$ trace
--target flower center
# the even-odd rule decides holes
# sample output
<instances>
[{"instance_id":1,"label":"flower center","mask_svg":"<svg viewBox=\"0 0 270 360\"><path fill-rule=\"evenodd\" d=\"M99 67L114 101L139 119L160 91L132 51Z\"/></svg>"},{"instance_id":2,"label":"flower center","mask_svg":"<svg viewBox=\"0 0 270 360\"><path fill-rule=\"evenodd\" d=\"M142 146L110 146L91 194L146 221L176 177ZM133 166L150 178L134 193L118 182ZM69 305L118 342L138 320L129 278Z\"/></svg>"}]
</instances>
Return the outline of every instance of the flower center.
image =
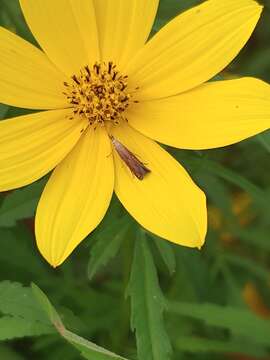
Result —
<instances>
[{"instance_id":1,"label":"flower center","mask_svg":"<svg viewBox=\"0 0 270 360\"><path fill-rule=\"evenodd\" d=\"M73 116L78 115L87 119L90 125L94 125L95 127L99 124L103 125L107 122L119 123L121 119L124 119L124 113L131 101L136 102L131 100L132 96L127 90L128 81L128 75L123 76L117 71L116 66L111 62L106 63L95 63L92 68L86 66L81 70L79 75L72 75L70 83L64 82L66 89L64 93L67 97L68 101L73 107Z\"/></svg>"}]
</instances>

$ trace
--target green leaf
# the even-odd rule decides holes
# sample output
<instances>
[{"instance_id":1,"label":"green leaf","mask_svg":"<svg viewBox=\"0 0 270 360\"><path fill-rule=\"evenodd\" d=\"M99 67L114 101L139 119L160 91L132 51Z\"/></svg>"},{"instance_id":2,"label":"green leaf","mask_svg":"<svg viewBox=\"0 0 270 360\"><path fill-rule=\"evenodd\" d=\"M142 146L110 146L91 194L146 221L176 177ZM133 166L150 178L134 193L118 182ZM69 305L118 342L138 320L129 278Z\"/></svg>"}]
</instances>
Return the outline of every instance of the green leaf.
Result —
<instances>
[{"instance_id":1,"label":"green leaf","mask_svg":"<svg viewBox=\"0 0 270 360\"><path fill-rule=\"evenodd\" d=\"M8 111L9 107L7 105L1 104L0 105L0 120L2 120L4 118Z\"/></svg>"},{"instance_id":2,"label":"green leaf","mask_svg":"<svg viewBox=\"0 0 270 360\"><path fill-rule=\"evenodd\" d=\"M26 287L19 283L7 281L0 282L0 312L6 315L9 315L24 318L30 321L38 321L50 325L50 324L37 304L30 288Z\"/></svg>"},{"instance_id":3,"label":"green leaf","mask_svg":"<svg viewBox=\"0 0 270 360\"><path fill-rule=\"evenodd\" d=\"M26 358L17 352L16 349L14 349L8 346L8 343L7 345L2 343L1 345L0 343L0 358L6 360L26 360Z\"/></svg>"},{"instance_id":4,"label":"green leaf","mask_svg":"<svg viewBox=\"0 0 270 360\"><path fill-rule=\"evenodd\" d=\"M246 271L252 273L262 280L267 283L269 282L269 269L257 264L253 260L231 253L225 252L227 253L225 253L221 255L223 259L224 260L229 263L236 266L241 267Z\"/></svg>"},{"instance_id":5,"label":"green leaf","mask_svg":"<svg viewBox=\"0 0 270 360\"><path fill-rule=\"evenodd\" d=\"M171 275L175 274L176 266L176 261L174 252L171 243L163 239L157 237L152 234L149 234L150 237L154 238L155 243L158 250L164 262L167 267L170 274Z\"/></svg>"},{"instance_id":6,"label":"green leaf","mask_svg":"<svg viewBox=\"0 0 270 360\"><path fill-rule=\"evenodd\" d=\"M258 227L254 228L252 225L252 229L250 226L248 229L239 229L235 230L237 237L250 245L260 248L265 251L270 251L269 233L268 229L263 229L263 230L256 228Z\"/></svg>"},{"instance_id":7,"label":"green leaf","mask_svg":"<svg viewBox=\"0 0 270 360\"><path fill-rule=\"evenodd\" d=\"M205 158L198 158L200 159L194 157L192 160L189 160L186 162L193 166L198 166L197 171L200 170L200 171L213 174L235 185L249 193L251 196L261 204L266 204L267 206L269 202L269 198L265 192L257 186L250 181L245 178L234 171L220 164Z\"/></svg>"},{"instance_id":8,"label":"green leaf","mask_svg":"<svg viewBox=\"0 0 270 360\"><path fill-rule=\"evenodd\" d=\"M14 281L28 278L31 279L42 277L47 277L51 269L43 262L41 260L37 253L36 249L33 242L33 233L26 224L19 224L15 227L11 228L0 229L1 248L0 255L0 263L2 263L2 277L8 277L13 279ZM7 273L12 270L11 274Z\"/></svg>"},{"instance_id":9,"label":"green leaf","mask_svg":"<svg viewBox=\"0 0 270 360\"><path fill-rule=\"evenodd\" d=\"M16 190L6 196L0 208L0 227L10 227L15 226L17 221L26 218L33 217L43 188L45 180L41 180L21 189Z\"/></svg>"},{"instance_id":10,"label":"green leaf","mask_svg":"<svg viewBox=\"0 0 270 360\"><path fill-rule=\"evenodd\" d=\"M32 284L32 290L36 298L54 326L61 336L64 338L76 348L81 352L81 355L90 360L127 360L87 340L67 330L61 320L59 315L46 296L35 284Z\"/></svg>"},{"instance_id":11,"label":"green leaf","mask_svg":"<svg viewBox=\"0 0 270 360\"><path fill-rule=\"evenodd\" d=\"M137 236L134 256L130 280L127 291L127 293L131 298L131 309L132 315L131 322L132 330L136 330L136 338L138 350L138 356L139 360L166 360L171 358L171 346L164 324L163 314L165 307L165 301L159 285L156 268L146 239L145 232L140 231Z\"/></svg>"},{"instance_id":12,"label":"green leaf","mask_svg":"<svg viewBox=\"0 0 270 360\"><path fill-rule=\"evenodd\" d=\"M238 174L232 170L226 168L220 164L216 163L212 161L207 161L206 164L207 170L212 173L232 183L233 184L238 186L252 195L254 199L256 199L260 202L264 202L266 201L264 192L258 187L254 184L242 176Z\"/></svg>"},{"instance_id":13,"label":"green leaf","mask_svg":"<svg viewBox=\"0 0 270 360\"><path fill-rule=\"evenodd\" d=\"M223 211L226 216L226 218L232 222L234 222L234 216L232 211L232 207L229 189L225 184L223 180L216 176L212 174L202 173L204 174L200 174L200 184L205 191L209 200L216 206Z\"/></svg>"},{"instance_id":14,"label":"green leaf","mask_svg":"<svg viewBox=\"0 0 270 360\"><path fill-rule=\"evenodd\" d=\"M256 138L261 145L269 152L270 152L270 131L266 131L256 136ZM267 60L268 62L269 64L269 59Z\"/></svg>"},{"instance_id":15,"label":"green leaf","mask_svg":"<svg viewBox=\"0 0 270 360\"><path fill-rule=\"evenodd\" d=\"M25 337L30 336L38 336L52 333L52 329L51 326L41 323L36 322L32 322L27 319L18 317L5 316L0 318L0 341L8 340L12 339Z\"/></svg>"},{"instance_id":16,"label":"green leaf","mask_svg":"<svg viewBox=\"0 0 270 360\"><path fill-rule=\"evenodd\" d=\"M20 6L18 0L12 0L14 1L6 0L1 0L0 22L6 27L24 38L35 44L36 44L36 42L33 37L33 36L30 31L27 27L21 11ZM1 16L2 14L2 18L1 20Z\"/></svg>"},{"instance_id":17,"label":"green leaf","mask_svg":"<svg viewBox=\"0 0 270 360\"><path fill-rule=\"evenodd\" d=\"M27 288L18 283L12 283L8 281L4 281L0 283L0 312L6 316L0 317L0 340L3 340L28 336L37 336L43 334L49 334L54 333L54 329L46 319L44 315L37 305L30 288Z\"/></svg>"},{"instance_id":18,"label":"green leaf","mask_svg":"<svg viewBox=\"0 0 270 360\"><path fill-rule=\"evenodd\" d=\"M117 254L124 239L130 227L127 217L117 219L117 220L98 234L96 242L91 249L91 257L88 264L88 276L91 280L99 270L108 263L109 260L113 258Z\"/></svg>"},{"instance_id":19,"label":"green leaf","mask_svg":"<svg viewBox=\"0 0 270 360\"><path fill-rule=\"evenodd\" d=\"M168 310L172 313L204 321L208 325L228 329L234 334L243 336L249 338L251 342L267 346L270 346L270 325L269 321L263 319L244 309L227 306L226 307L213 304L196 304L176 302L170 302L168 305Z\"/></svg>"},{"instance_id":20,"label":"green leaf","mask_svg":"<svg viewBox=\"0 0 270 360\"><path fill-rule=\"evenodd\" d=\"M188 352L193 353L239 353L254 356L258 356L262 357L267 355L267 352L260 348L249 343L244 343L240 341L225 341L215 340L190 336L179 336L174 343L175 347L180 351Z\"/></svg>"}]
</instances>

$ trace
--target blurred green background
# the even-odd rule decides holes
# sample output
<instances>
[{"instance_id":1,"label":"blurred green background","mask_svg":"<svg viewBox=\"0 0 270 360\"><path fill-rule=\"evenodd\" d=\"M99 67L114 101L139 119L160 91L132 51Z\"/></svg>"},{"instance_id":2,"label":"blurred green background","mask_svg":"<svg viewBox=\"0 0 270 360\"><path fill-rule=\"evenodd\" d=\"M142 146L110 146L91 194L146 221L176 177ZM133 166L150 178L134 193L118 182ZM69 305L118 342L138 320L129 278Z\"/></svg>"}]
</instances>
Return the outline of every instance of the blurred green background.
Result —
<instances>
[{"instance_id":1,"label":"blurred green background","mask_svg":"<svg viewBox=\"0 0 270 360\"><path fill-rule=\"evenodd\" d=\"M189 171L193 178L205 191L208 197L209 219L209 229L206 244L201 251L175 246L143 231L126 213L115 197L107 214L101 225L89 236L60 268L54 270L43 260L36 248L33 232L33 218L36 206L46 178L22 189L0 195L0 359L7 360L43 359L56 360L72 360L85 358L101 360L112 358L81 354L56 332L48 319L43 319L39 312L39 307L29 287L31 282L37 284L48 296L56 308L67 328L73 332L129 359L150 360L219 360L226 359L237 360L270 359L270 173L269 169L270 151L270 132L266 132L253 138L229 147L210 151L185 151L168 149ZM255 76L270 82L270 2L264 1L265 10L257 28L248 44L238 57L221 75L224 79L244 75ZM34 39L25 25L17 0L0 0L0 24L34 43ZM161 0L158 14L153 31L157 30L180 12L203 1L189 0ZM0 119L14 117L28 112L0 104ZM131 322L136 331L136 335L131 330Z\"/></svg>"}]
</instances>

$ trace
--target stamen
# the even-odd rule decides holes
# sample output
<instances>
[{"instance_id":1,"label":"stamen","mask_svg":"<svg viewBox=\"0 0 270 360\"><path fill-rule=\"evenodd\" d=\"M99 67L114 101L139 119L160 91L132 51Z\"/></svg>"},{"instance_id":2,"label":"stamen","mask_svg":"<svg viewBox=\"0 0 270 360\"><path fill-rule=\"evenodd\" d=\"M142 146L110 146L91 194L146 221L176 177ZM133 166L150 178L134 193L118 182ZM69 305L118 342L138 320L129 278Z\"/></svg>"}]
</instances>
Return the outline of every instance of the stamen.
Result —
<instances>
[{"instance_id":1,"label":"stamen","mask_svg":"<svg viewBox=\"0 0 270 360\"><path fill-rule=\"evenodd\" d=\"M131 103L137 103L137 100L131 100L138 88L132 91L128 91L128 75L122 75L117 71L116 66L111 62L106 63L95 63L91 69L88 65L81 69L79 75L73 75L70 83L64 82L65 90L64 94L67 98L69 103L73 106L73 115L78 115L87 119L90 125L94 125L94 129L99 124L103 125L109 121L116 125L123 120L125 120L124 113Z\"/></svg>"}]
</instances>

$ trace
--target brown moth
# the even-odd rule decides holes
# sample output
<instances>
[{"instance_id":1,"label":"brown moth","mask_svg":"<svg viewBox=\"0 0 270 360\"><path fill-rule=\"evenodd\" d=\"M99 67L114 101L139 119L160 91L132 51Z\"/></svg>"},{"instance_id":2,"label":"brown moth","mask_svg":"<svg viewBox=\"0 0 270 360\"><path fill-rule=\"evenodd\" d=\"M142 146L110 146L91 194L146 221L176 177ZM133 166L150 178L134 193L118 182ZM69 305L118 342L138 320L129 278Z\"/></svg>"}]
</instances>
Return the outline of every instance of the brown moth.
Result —
<instances>
[{"instance_id":1,"label":"brown moth","mask_svg":"<svg viewBox=\"0 0 270 360\"><path fill-rule=\"evenodd\" d=\"M146 167L135 155L124 146L121 142L116 139L111 135L110 134L110 138L114 147L116 151L120 157L128 167L130 169L131 173L135 175L139 180L143 180L146 175L152 171Z\"/></svg>"}]
</instances>

